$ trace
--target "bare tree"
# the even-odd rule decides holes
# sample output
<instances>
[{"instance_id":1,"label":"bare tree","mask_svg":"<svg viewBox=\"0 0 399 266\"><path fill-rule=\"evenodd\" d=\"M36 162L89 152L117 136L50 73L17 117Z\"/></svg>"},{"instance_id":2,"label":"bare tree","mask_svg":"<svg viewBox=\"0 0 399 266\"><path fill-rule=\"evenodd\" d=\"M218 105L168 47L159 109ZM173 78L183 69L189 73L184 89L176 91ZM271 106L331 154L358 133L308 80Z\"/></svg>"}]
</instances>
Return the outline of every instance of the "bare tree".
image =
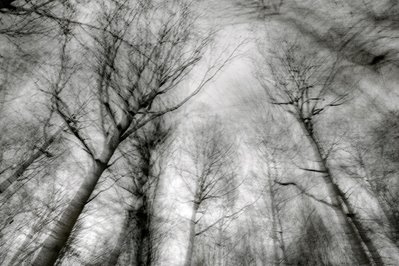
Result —
<instances>
[{"instance_id":1,"label":"bare tree","mask_svg":"<svg viewBox=\"0 0 399 266\"><path fill-rule=\"evenodd\" d=\"M224 220L234 217L239 212L231 213L223 213L223 216L217 215L216 221L206 224L201 228L199 222L209 214L208 210L218 202L223 201L233 201L232 197L237 187L235 175L236 175L233 165L234 155L234 142L229 142L225 132L219 124L218 120L214 120L208 124L202 125L195 130L193 138L194 145L186 151L191 167L183 168L180 169L182 178L188 189L193 199L190 201L193 203L189 227L188 244L185 261L185 266L191 266L194 262L193 260L194 256L196 237L200 236Z\"/></svg>"},{"instance_id":2,"label":"bare tree","mask_svg":"<svg viewBox=\"0 0 399 266\"><path fill-rule=\"evenodd\" d=\"M284 230L281 219L281 214L283 210L284 205L284 201L281 197L280 193L280 187L277 182L281 178L276 165L276 153L267 154L267 152L263 154L262 158L265 162L266 172L263 177L263 182L260 182L261 186L264 187L264 190L262 198L266 206L267 213L262 213L262 215L267 215L271 216L271 237L273 241L273 265L279 265L287 263L287 259L285 243L284 236Z\"/></svg>"},{"instance_id":3,"label":"bare tree","mask_svg":"<svg viewBox=\"0 0 399 266\"><path fill-rule=\"evenodd\" d=\"M317 162L317 168L302 168L303 170L321 174L331 206L345 231L351 233L349 239L351 246L358 258L359 263L375 263L379 265L384 265L380 254L363 225L348 197L338 184L336 178L332 175L328 163L329 150L323 149L315 128L318 118L329 109L342 105L347 100L348 92L341 92L334 87L338 63L336 59L317 53L311 53L303 46L297 42L284 41L281 46L281 51L272 51L273 59L264 51L260 51L264 58L264 64L269 66L268 70L272 76L272 81L267 78L268 73L260 72L258 78L270 98L272 104L279 106L292 115L297 122L311 147ZM294 185L300 187L294 182L280 182L281 185ZM366 251L363 246L367 247Z\"/></svg>"},{"instance_id":4,"label":"bare tree","mask_svg":"<svg viewBox=\"0 0 399 266\"><path fill-rule=\"evenodd\" d=\"M266 105L253 100L247 104L251 107L253 114L253 120L250 126L252 130L255 130L255 136L252 144L254 149L258 151L260 163L260 173L253 173L256 188L261 195L262 203L258 214L265 220L270 220L271 222L267 223L268 230L272 239L273 245L272 259L268 261L275 265L279 265L287 263L287 259L286 248L282 218L287 199L292 199L291 195L286 191L282 191L281 187L278 183L282 177L292 175L285 168L288 154L290 142L290 133L282 125L281 117L268 111Z\"/></svg>"},{"instance_id":5,"label":"bare tree","mask_svg":"<svg viewBox=\"0 0 399 266\"><path fill-rule=\"evenodd\" d=\"M165 121L161 118L159 118L146 125L146 127L139 131L130 138L131 147L131 151L124 151L123 156L126 160L129 170L127 174L130 181L129 187L125 188L132 196L132 201L127 210L117 242L109 260L108 265L116 265L119 256L122 251L122 247L126 246L126 236L132 237L134 242L134 247L127 246L128 249L132 248L134 250L127 250L128 253L133 253L135 260L132 264L139 265L152 265L156 260L158 247L162 239L158 239L160 233L159 231L158 217L154 210L156 199L158 193L163 166L163 158L166 154L168 138L170 138L172 128L166 126Z\"/></svg>"},{"instance_id":6,"label":"bare tree","mask_svg":"<svg viewBox=\"0 0 399 266\"><path fill-rule=\"evenodd\" d=\"M104 3L103 13L99 18L100 26L108 30L93 33L92 46L89 46L93 56L95 69L95 80L83 81L79 84L71 80L77 71L70 57L69 36L66 34L60 52L60 70L49 93L52 99L53 108L65 125L89 156L92 165L75 195L58 220L32 265L52 265L57 259L86 203L92 194L101 175L113 163L111 159L116 151L127 138L151 121L177 109L198 93L216 74L225 62L208 70L205 76L197 87L176 102L166 105L162 99L178 93L179 86L201 59L210 40L209 35L202 37L194 34L195 18L191 13L190 6L179 1L174 1L157 5L153 3L143 3L134 1L118 2ZM66 29L67 34L71 31Z\"/></svg>"}]
</instances>

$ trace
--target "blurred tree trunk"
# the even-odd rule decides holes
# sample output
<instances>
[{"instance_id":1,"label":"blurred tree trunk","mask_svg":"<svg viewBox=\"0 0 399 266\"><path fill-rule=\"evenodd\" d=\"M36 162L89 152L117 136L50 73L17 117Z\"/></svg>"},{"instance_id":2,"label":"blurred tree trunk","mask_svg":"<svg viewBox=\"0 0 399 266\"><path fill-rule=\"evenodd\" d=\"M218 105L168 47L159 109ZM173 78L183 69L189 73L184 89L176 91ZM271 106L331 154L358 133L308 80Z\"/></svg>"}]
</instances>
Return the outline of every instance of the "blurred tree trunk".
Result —
<instances>
[{"instance_id":1,"label":"blurred tree trunk","mask_svg":"<svg viewBox=\"0 0 399 266\"><path fill-rule=\"evenodd\" d=\"M74 226L79 216L82 212L86 204L93 192L102 174L107 168L109 161L115 150L117 142L113 140L108 147L105 147L106 152L102 160L93 160L91 169L88 175L84 179L78 190L60 217L55 223L51 232L44 242L40 251L32 264L35 266L41 266L54 265L61 250L66 244Z\"/></svg>"},{"instance_id":2,"label":"blurred tree trunk","mask_svg":"<svg viewBox=\"0 0 399 266\"><path fill-rule=\"evenodd\" d=\"M385 265L379 251L370 237L370 233L358 216L354 208L330 171L327 160L328 154L324 154L323 150L314 131L315 120L328 109L339 106L345 103L348 95L347 91L338 91L335 87L336 78L339 73L339 59L331 56L322 56L312 51L307 47L297 41L291 41L283 44L279 51L274 52L278 55L271 61L269 55L263 53L263 64L267 64L274 79L271 83L265 73L261 73L258 78L273 104L281 106L296 119L312 150L318 166L314 169L301 168L304 170L320 174L329 198L331 202L326 202L334 211L341 227L348 236L348 240L357 259L359 264L370 264ZM292 182L285 185L298 185Z\"/></svg>"},{"instance_id":3,"label":"blurred tree trunk","mask_svg":"<svg viewBox=\"0 0 399 266\"><path fill-rule=\"evenodd\" d=\"M122 227L118 235L118 237L114 248L111 253L109 257L109 261L105 264L109 266L113 266L117 265L118 261L123 249L127 247L127 243L126 238L130 236L130 232L132 231L131 225L131 221L133 218L133 214L132 210L127 210L125 216L123 220Z\"/></svg>"},{"instance_id":4,"label":"blurred tree trunk","mask_svg":"<svg viewBox=\"0 0 399 266\"><path fill-rule=\"evenodd\" d=\"M136 258L137 266L151 265L151 255L150 240L151 242L150 235L150 219L151 219L149 211L147 208L148 204L146 195L143 195L141 201L141 205L135 213L135 218L137 226L137 241Z\"/></svg>"},{"instance_id":5,"label":"blurred tree trunk","mask_svg":"<svg viewBox=\"0 0 399 266\"><path fill-rule=\"evenodd\" d=\"M281 249L281 253L285 254L285 252L282 248L281 243L282 239L279 239L278 231L279 233L278 224L279 220L278 216L278 212L276 204L275 192L273 188L273 184L271 178L271 176L269 176L268 181L271 204L272 226L273 251L274 263L276 265L281 265L280 253L279 248Z\"/></svg>"},{"instance_id":6,"label":"blurred tree trunk","mask_svg":"<svg viewBox=\"0 0 399 266\"><path fill-rule=\"evenodd\" d=\"M349 237L347 238L351 244L354 254L359 254L358 261L360 265L367 264L372 264L373 262L377 265L385 265L378 251L363 225L344 192L340 188L333 177L327 164L327 158L323 157L322 149L319 144L314 134L312 125L304 122L305 118L299 118L298 120L312 148L318 164L318 170L321 174L335 213L342 227ZM370 253L371 258L361 244L364 243Z\"/></svg>"},{"instance_id":7,"label":"blurred tree trunk","mask_svg":"<svg viewBox=\"0 0 399 266\"><path fill-rule=\"evenodd\" d=\"M164 153L168 146L164 146L171 134L173 128L165 126L165 122L161 117L148 124L148 127L139 132L131 139L133 150L131 155L126 152L124 156L130 168L129 178L132 186L132 189L125 189L130 192L134 203L130 206L124 219L123 225L118 237L117 244L110 257L108 265L115 265L117 262L122 250L122 246L127 246L129 236L134 243L134 250L126 251L132 253L137 266L151 265L155 259L154 254L155 245L154 240L156 228L153 227L154 205L158 194L160 179L162 172L162 160L161 156L165 156ZM157 162L159 166L157 170L155 166ZM158 155L155 159L154 153Z\"/></svg>"},{"instance_id":8,"label":"blurred tree trunk","mask_svg":"<svg viewBox=\"0 0 399 266\"><path fill-rule=\"evenodd\" d=\"M196 229L197 217L197 213L199 209L200 203L199 205L198 200L194 200L192 213L190 221L189 230L188 246L187 248L185 261L184 265L187 266L192 266L192 260L194 253L195 243Z\"/></svg>"}]
</instances>

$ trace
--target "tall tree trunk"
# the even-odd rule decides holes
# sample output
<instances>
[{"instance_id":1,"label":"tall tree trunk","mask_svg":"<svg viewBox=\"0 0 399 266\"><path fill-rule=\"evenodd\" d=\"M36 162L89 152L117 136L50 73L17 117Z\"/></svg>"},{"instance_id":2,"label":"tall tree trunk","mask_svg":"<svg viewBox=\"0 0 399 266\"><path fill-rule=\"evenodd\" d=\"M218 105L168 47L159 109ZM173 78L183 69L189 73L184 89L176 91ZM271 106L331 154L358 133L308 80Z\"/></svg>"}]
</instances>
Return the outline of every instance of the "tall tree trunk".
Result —
<instances>
[{"instance_id":1,"label":"tall tree trunk","mask_svg":"<svg viewBox=\"0 0 399 266\"><path fill-rule=\"evenodd\" d=\"M92 166L88 175L87 175L74 196L58 219L49 235L44 242L42 247L32 264L34 266L51 266L55 264L63 247L65 247L75 225L86 204L93 192L102 174L108 167L109 162L115 152L121 141L121 133L128 127L129 123L124 123L125 127L120 127L123 129L117 130L110 135L103 147L101 155L97 158L92 158Z\"/></svg>"},{"instance_id":2,"label":"tall tree trunk","mask_svg":"<svg viewBox=\"0 0 399 266\"><path fill-rule=\"evenodd\" d=\"M286 251L285 242L283 232L284 234L281 219L281 218L278 214L277 218L279 231L280 249L282 253L283 262L279 264L281 265L285 265L288 261L288 257Z\"/></svg>"},{"instance_id":3,"label":"tall tree trunk","mask_svg":"<svg viewBox=\"0 0 399 266\"><path fill-rule=\"evenodd\" d=\"M189 235L188 244L185 261L184 265L187 266L191 266L192 264L192 259L194 252L195 243L196 231L196 221L197 213L199 208L199 204L196 199L193 204L193 210L192 215L190 221Z\"/></svg>"},{"instance_id":4,"label":"tall tree trunk","mask_svg":"<svg viewBox=\"0 0 399 266\"><path fill-rule=\"evenodd\" d=\"M220 223L219 222L218 235L218 239L216 251L217 253L216 259L217 261L217 265L222 266L224 265L224 250L223 246L224 242L224 236L223 231L224 219L223 217Z\"/></svg>"},{"instance_id":5,"label":"tall tree trunk","mask_svg":"<svg viewBox=\"0 0 399 266\"><path fill-rule=\"evenodd\" d=\"M122 252L123 248L126 244L126 238L130 235L129 233L130 229L131 221L133 217L133 211L131 210L127 210L124 218L121 230L119 233L118 238L116 242L116 244L109 257L108 261L105 265L109 266L113 266L117 265L120 256Z\"/></svg>"},{"instance_id":6,"label":"tall tree trunk","mask_svg":"<svg viewBox=\"0 0 399 266\"><path fill-rule=\"evenodd\" d=\"M143 199L143 204L136 210L129 210L124 220L122 228L118 237L116 245L114 249L110 255L107 265L109 266L113 266L117 264L119 257L122 252L122 248L125 244L126 238L130 236L128 233L133 226L135 226L135 230L131 230L135 232L135 251L134 255L135 259L135 265L140 266L147 266L152 265L153 256L152 252L153 250L151 239L152 241L151 230L151 215L150 210L146 199ZM133 225L132 221L136 221L134 225Z\"/></svg>"},{"instance_id":7,"label":"tall tree trunk","mask_svg":"<svg viewBox=\"0 0 399 266\"><path fill-rule=\"evenodd\" d=\"M48 138L41 146L37 148L37 151L32 154L29 158L18 167L12 175L2 182L0 184L0 194L2 193L10 186L20 177L24 174L27 169L40 157L44 154L46 154L47 150L53 143L59 135L61 133L61 129Z\"/></svg>"},{"instance_id":8,"label":"tall tree trunk","mask_svg":"<svg viewBox=\"0 0 399 266\"><path fill-rule=\"evenodd\" d=\"M155 183L146 189L145 188L151 180L152 174L152 169L149 167L147 174L147 180L139 190L142 194L141 200L136 200L141 202L140 206L135 210L130 208L127 213L115 247L111 254L107 266L113 266L117 264L119 257L122 252L122 246L125 245L127 237L131 237L135 242L135 246L136 246L134 255L135 259L135 265L140 266L152 266L153 258L152 227L153 203L155 202L159 187L159 177L153 182ZM134 240L130 233L129 235L130 230L134 231L135 235L137 236ZM150 165L150 161L148 161L146 165ZM132 226L135 226L135 230L133 230ZM135 221L135 224L132 222Z\"/></svg>"},{"instance_id":9,"label":"tall tree trunk","mask_svg":"<svg viewBox=\"0 0 399 266\"><path fill-rule=\"evenodd\" d=\"M147 216L147 221L144 226L145 226L148 233L145 249L145 265L148 266L152 265L154 262L156 254L156 248L153 241L154 241L153 214L154 216L154 206L158 193L160 181L158 173L155 177L156 179L154 183L151 188L147 189L143 203L143 207L146 208L145 212ZM149 180L153 176L151 168L149 174Z\"/></svg>"},{"instance_id":10,"label":"tall tree trunk","mask_svg":"<svg viewBox=\"0 0 399 266\"><path fill-rule=\"evenodd\" d=\"M323 157L322 149L319 144L313 132L312 128L309 129L303 121L299 119L300 125L308 139L318 163L318 171L322 172L325 187L332 204L332 205L337 206L333 208L340 224L349 237L348 238L353 252L357 257L358 263L361 265L385 265L377 249L369 237L366 230L357 216L352 206L348 200L344 192L340 188L333 177L327 163L327 159ZM363 247L367 247L367 250Z\"/></svg>"},{"instance_id":11,"label":"tall tree trunk","mask_svg":"<svg viewBox=\"0 0 399 266\"><path fill-rule=\"evenodd\" d=\"M136 223L137 227L137 237L136 260L137 266L143 266L151 264L151 253L149 256L148 252L150 252L150 229L149 218L150 220L148 209L148 204L146 195L143 195L141 200L142 204L138 209L135 214Z\"/></svg>"},{"instance_id":12,"label":"tall tree trunk","mask_svg":"<svg viewBox=\"0 0 399 266\"><path fill-rule=\"evenodd\" d=\"M55 264L61 250L66 244L74 226L75 225L87 202L95 188L98 181L104 171L107 167L107 162L102 162L98 160L93 162L93 166L90 173L86 178L69 204L56 222L52 231L45 241L39 253L33 262L32 266L50 266Z\"/></svg>"},{"instance_id":13,"label":"tall tree trunk","mask_svg":"<svg viewBox=\"0 0 399 266\"><path fill-rule=\"evenodd\" d=\"M275 200L275 196L273 188L273 185L271 181L271 176L269 175L268 181L270 197L271 203L270 201L271 206L272 222L272 229L273 249L273 256L274 260L273 264L276 265L280 265L279 246L278 241L277 216L278 215Z\"/></svg>"},{"instance_id":14,"label":"tall tree trunk","mask_svg":"<svg viewBox=\"0 0 399 266\"><path fill-rule=\"evenodd\" d=\"M279 175L275 167L276 163L275 158L267 153L267 160L272 162L273 166L269 164L267 165L268 169L267 171L268 175L268 184L270 199L270 203L272 219L272 231L273 249L274 265L281 265L287 262L284 239L283 238L283 230L280 217L279 210L277 206L275 189L274 191L273 186L274 183L273 180ZM274 170L272 173L272 168Z\"/></svg>"},{"instance_id":15,"label":"tall tree trunk","mask_svg":"<svg viewBox=\"0 0 399 266\"><path fill-rule=\"evenodd\" d=\"M76 223L86 204L93 192L97 184L99 179L108 166L109 162L120 142L119 133L115 133L110 139L104 147L102 155L99 159L93 159L92 166L88 175L85 177L83 182L72 199L55 224L50 234L45 240L41 249L32 264L34 266L49 266L54 265L58 258L61 250L66 244L70 235L71 235L73 228Z\"/></svg>"}]
</instances>

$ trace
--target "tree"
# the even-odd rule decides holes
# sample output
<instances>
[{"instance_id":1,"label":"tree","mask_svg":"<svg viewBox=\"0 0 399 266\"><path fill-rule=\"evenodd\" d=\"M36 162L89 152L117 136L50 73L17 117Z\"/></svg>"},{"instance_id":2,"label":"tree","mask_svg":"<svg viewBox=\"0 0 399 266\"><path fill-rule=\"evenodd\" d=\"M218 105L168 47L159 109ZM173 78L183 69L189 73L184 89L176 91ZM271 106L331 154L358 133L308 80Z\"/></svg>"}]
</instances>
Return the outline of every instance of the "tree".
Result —
<instances>
[{"instance_id":1,"label":"tree","mask_svg":"<svg viewBox=\"0 0 399 266\"><path fill-rule=\"evenodd\" d=\"M154 208L160 184L160 179L162 172L162 162L168 147L167 142L172 133L172 127L167 127L162 117L152 121L130 138L130 142L131 150L122 152L129 169L127 174L131 184L125 189L131 193L132 201L127 210L117 242L108 262L108 265L116 265L123 248L128 249L126 252L131 253L133 248L134 265L152 265L156 260L157 252L157 248L160 244L161 239L157 239L160 233L156 231L160 227ZM129 246L126 240L126 236L131 237L134 243L134 247Z\"/></svg>"},{"instance_id":2,"label":"tree","mask_svg":"<svg viewBox=\"0 0 399 266\"><path fill-rule=\"evenodd\" d=\"M267 109L268 106L258 99L253 99L246 104L251 108L252 120L248 130L253 130L255 134L253 140L251 140L253 149L257 151L259 158L260 169L258 173L253 173L256 188L261 195L262 202L260 200L259 214L265 222L266 226L266 230L270 231L270 237L272 240L273 251L267 263L277 265L287 263L287 257L283 223L282 221L286 203L292 197L288 191L282 191L281 187L278 183L283 176L289 176L294 174L288 171L289 165L285 161L289 155L292 140L289 130L282 126L288 121L284 121L283 117L276 114Z\"/></svg>"},{"instance_id":3,"label":"tree","mask_svg":"<svg viewBox=\"0 0 399 266\"><path fill-rule=\"evenodd\" d=\"M279 171L276 160L277 156L277 150L271 151L267 143L263 142L266 147L262 147L263 153L261 156L262 160L265 164L266 170L264 174L263 179L260 183L264 190L262 198L265 202L265 205L268 206L267 211L267 215L271 216L271 237L273 241L273 265L279 265L282 263L287 263L287 259L285 243L284 236L284 231L281 219L281 213L283 209L284 205L284 201L281 197L280 186L278 185L279 175L280 177Z\"/></svg>"},{"instance_id":4,"label":"tree","mask_svg":"<svg viewBox=\"0 0 399 266\"><path fill-rule=\"evenodd\" d=\"M272 104L280 107L293 116L304 135L313 152L317 162L317 168L302 168L303 170L320 174L327 192L329 200L328 205L332 208L344 231L350 233L349 241L359 263L375 263L379 265L384 264L380 254L367 232L344 191L339 186L328 165L328 150L323 149L315 127L318 118L329 109L342 105L348 98L348 92L341 92L334 86L338 71L338 63L336 59L317 53L310 52L300 43L284 41L279 52L272 51L274 58L270 58L265 51L260 51L263 56L263 63L269 66L263 68L263 72L258 73L258 79L270 98ZM292 185L300 187L294 182L279 182L280 185ZM266 71L270 71L273 80L268 80ZM367 256L370 251L371 257ZM363 247L367 247L367 252Z\"/></svg>"},{"instance_id":5,"label":"tree","mask_svg":"<svg viewBox=\"0 0 399 266\"><path fill-rule=\"evenodd\" d=\"M234 158L234 142L230 142L222 128L219 121L216 119L195 129L193 140L195 144L186 151L191 166L180 169L182 173L182 178L188 189L192 198L192 208L188 236L188 245L185 260L185 265L190 266L195 262L193 261L195 248L196 238L209 230L224 220L235 216L240 212L228 213L223 213L223 217L217 216L216 221L204 225L201 229L199 222L205 218L209 213L208 209L215 207L218 202L231 205L234 200L233 194L238 187L235 178L236 173L233 166Z\"/></svg>"},{"instance_id":6,"label":"tree","mask_svg":"<svg viewBox=\"0 0 399 266\"><path fill-rule=\"evenodd\" d=\"M92 194L100 177L112 163L113 156L127 138L153 120L178 109L201 90L216 74L226 62L210 68L198 86L183 98L178 97L183 82L201 59L211 39L209 35L199 36L194 33L195 19L191 13L190 6L179 1L173 1L159 4L128 1L122 3L115 1L101 5L103 13L98 19L99 27L104 30L90 32L88 37L93 36L87 47L93 57L88 58L94 67L95 80L90 80L90 75L77 82L72 78L78 71L71 57L70 33L72 29L66 28L62 47L60 53L60 69L48 93L51 98L53 108L70 132L88 155L91 165L75 195L54 226L32 265L53 265L69 237L74 226L86 203ZM167 105L164 98L173 96L180 99Z\"/></svg>"}]
</instances>

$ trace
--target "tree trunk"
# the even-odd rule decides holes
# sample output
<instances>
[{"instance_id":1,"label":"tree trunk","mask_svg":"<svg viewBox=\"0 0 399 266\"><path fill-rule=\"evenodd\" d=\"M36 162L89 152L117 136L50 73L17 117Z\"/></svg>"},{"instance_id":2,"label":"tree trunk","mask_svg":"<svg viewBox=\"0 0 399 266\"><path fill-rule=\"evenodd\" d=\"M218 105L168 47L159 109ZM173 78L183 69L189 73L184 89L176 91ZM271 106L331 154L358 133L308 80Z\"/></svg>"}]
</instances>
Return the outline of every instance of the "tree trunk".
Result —
<instances>
[{"instance_id":1,"label":"tree trunk","mask_svg":"<svg viewBox=\"0 0 399 266\"><path fill-rule=\"evenodd\" d=\"M281 218L280 216L277 216L279 228L280 244L280 249L282 252L282 254L283 262L279 264L281 265L285 265L288 261L288 257L286 251L285 242L283 233L283 229L282 225Z\"/></svg>"},{"instance_id":2,"label":"tree trunk","mask_svg":"<svg viewBox=\"0 0 399 266\"><path fill-rule=\"evenodd\" d=\"M191 266L192 264L192 259L194 252L195 243L196 231L196 218L199 207L199 205L197 201L195 200L193 204L193 209L192 216L190 220L189 237L188 241L188 245L186 255L184 266Z\"/></svg>"},{"instance_id":3,"label":"tree trunk","mask_svg":"<svg viewBox=\"0 0 399 266\"><path fill-rule=\"evenodd\" d=\"M28 168L30 166L40 157L44 154L45 154L47 150L61 132L61 129L49 137L40 147L38 147L37 151L32 154L26 161L21 164L18 168L12 175L2 182L0 184L0 194L2 193L10 186L20 177L21 177Z\"/></svg>"},{"instance_id":4,"label":"tree trunk","mask_svg":"<svg viewBox=\"0 0 399 266\"><path fill-rule=\"evenodd\" d=\"M148 257L150 250L150 241L149 214L147 208L148 204L146 195L143 195L142 199L142 203L138 210L136 211L135 216L138 233L136 245L137 245L136 252L136 265L141 266L150 265L151 255ZM146 260L149 259L149 261Z\"/></svg>"},{"instance_id":5,"label":"tree trunk","mask_svg":"<svg viewBox=\"0 0 399 266\"><path fill-rule=\"evenodd\" d=\"M219 225L218 232L218 239L216 251L217 253L216 259L217 261L217 265L222 266L224 265L224 250L223 246L224 242L223 227L224 223L224 219L223 217Z\"/></svg>"},{"instance_id":6,"label":"tree trunk","mask_svg":"<svg viewBox=\"0 0 399 266\"><path fill-rule=\"evenodd\" d=\"M87 202L95 188L98 181L102 174L105 170L110 159L115 149L109 151L106 160L101 161L99 160L94 160L92 168L89 174L86 178L69 204L56 222L52 231L45 241L40 251L32 264L34 266L50 266L55 264L61 250L66 244L74 226L75 225Z\"/></svg>"},{"instance_id":7,"label":"tree trunk","mask_svg":"<svg viewBox=\"0 0 399 266\"><path fill-rule=\"evenodd\" d=\"M119 233L118 238L116 242L116 244L109 257L109 258L108 262L104 265L113 266L117 265L119 257L122 252L122 250L126 243L126 239L129 235L129 230L131 222L133 215L133 211L131 210L127 210L124 219L121 230Z\"/></svg>"},{"instance_id":8,"label":"tree trunk","mask_svg":"<svg viewBox=\"0 0 399 266\"><path fill-rule=\"evenodd\" d=\"M143 194L140 200L141 202L140 206L135 210L131 209L125 217L124 223L119 235L116 246L110 256L107 266L115 266L122 251L122 247L126 241L126 237L132 237L129 232L132 226L136 227L135 234L138 236L134 239L136 249L134 254L136 266L147 266L152 265L153 259L152 227L152 219L153 211L152 207L157 195L159 187L159 179L157 176L152 191L149 187L146 191L144 188L150 181L150 177L152 177L152 169L148 169L146 183L139 189ZM146 165L150 165L149 161ZM151 200L148 200L151 195ZM132 223L136 221L135 225Z\"/></svg>"},{"instance_id":9,"label":"tree trunk","mask_svg":"<svg viewBox=\"0 0 399 266\"><path fill-rule=\"evenodd\" d=\"M268 183L270 198L270 203L272 219L272 229L273 249L274 265L284 265L287 261L284 239L283 238L283 230L280 217L278 206L277 206L275 190L273 188L273 180L279 175L275 167L276 163L275 158L267 153L267 159L270 160L273 166L267 164L268 170ZM274 169L274 173L272 172L271 167Z\"/></svg>"},{"instance_id":10,"label":"tree trunk","mask_svg":"<svg viewBox=\"0 0 399 266\"><path fill-rule=\"evenodd\" d=\"M277 218L278 220L277 215L278 215L276 206L274 190L273 189L273 183L272 185L270 170L269 172L268 183L269 187L271 211L272 213L272 229L273 249L274 265L280 265L280 261L278 239Z\"/></svg>"},{"instance_id":11,"label":"tree trunk","mask_svg":"<svg viewBox=\"0 0 399 266\"><path fill-rule=\"evenodd\" d=\"M311 129L307 128L304 122L300 120L300 125L308 139L316 157L318 163L319 171L322 172L324 183L331 201L332 205L337 206L333 208L340 224L346 233L353 252L357 257L358 263L361 265L384 265L384 263L376 248L356 215L344 192L340 189L335 180L332 176L326 160L323 156L322 150ZM363 247L367 247L367 250Z\"/></svg>"},{"instance_id":12,"label":"tree trunk","mask_svg":"<svg viewBox=\"0 0 399 266\"><path fill-rule=\"evenodd\" d=\"M92 167L87 177L85 177L83 182L70 202L56 222L52 230L44 242L42 247L32 264L34 266L51 266L55 264L63 247L65 247L75 225L86 204L93 192L102 174L108 167L108 163L119 145L121 141L121 131L117 130L111 135L109 137L103 148L100 159L92 158Z\"/></svg>"}]
</instances>

